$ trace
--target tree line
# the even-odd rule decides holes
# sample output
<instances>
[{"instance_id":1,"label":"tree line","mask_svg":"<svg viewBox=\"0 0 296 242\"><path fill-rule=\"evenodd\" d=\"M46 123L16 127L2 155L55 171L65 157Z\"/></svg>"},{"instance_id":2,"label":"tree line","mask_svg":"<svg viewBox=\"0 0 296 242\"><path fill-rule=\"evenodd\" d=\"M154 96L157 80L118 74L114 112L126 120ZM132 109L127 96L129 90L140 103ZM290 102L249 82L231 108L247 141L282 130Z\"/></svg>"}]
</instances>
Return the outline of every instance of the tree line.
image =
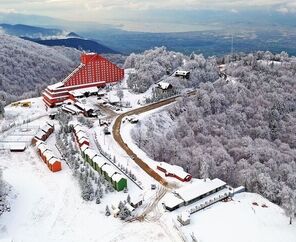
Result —
<instances>
[{"instance_id":1,"label":"tree line","mask_svg":"<svg viewBox=\"0 0 296 242\"><path fill-rule=\"evenodd\" d=\"M220 178L234 186L244 185L248 191L259 193L273 202L282 206L292 219L296 211L296 111L296 57L290 57L285 53L274 55L269 52L258 52L253 54L245 54L238 57L235 61L223 60L216 58L217 62L227 63L224 67L227 78L218 78L213 82L212 80L199 82L196 95L191 97L183 97L174 105L167 110L149 117L140 124L133 130L132 135L136 143L150 155L153 159L179 165L196 177Z\"/></svg>"}]
</instances>

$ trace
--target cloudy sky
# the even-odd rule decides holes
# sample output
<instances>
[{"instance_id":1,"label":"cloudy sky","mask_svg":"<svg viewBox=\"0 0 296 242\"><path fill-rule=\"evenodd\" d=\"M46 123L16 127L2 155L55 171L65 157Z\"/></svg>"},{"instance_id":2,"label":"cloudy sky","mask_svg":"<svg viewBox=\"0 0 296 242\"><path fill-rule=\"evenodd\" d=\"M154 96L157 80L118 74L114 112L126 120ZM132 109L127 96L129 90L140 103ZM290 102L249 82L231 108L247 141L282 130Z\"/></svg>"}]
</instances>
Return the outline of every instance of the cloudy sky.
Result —
<instances>
[{"instance_id":1,"label":"cloudy sky","mask_svg":"<svg viewBox=\"0 0 296 242\"><path fill-rule=\"evenodd\" d=\"M296 14L296 0L206 0L120 0L0 0L0 12L13 13L33 14L49 16L69 20L89 21L101 23L114 23L114 21L126 20L136 24L139 20L144 19L164 20L173 22L177 15L186 16L187 12L193 13L198 10L226 10L235 13L245 10L260 9L277 12L283 14ZM185 21L190 22L189 16Z\"/></svg>"}]
</instances>

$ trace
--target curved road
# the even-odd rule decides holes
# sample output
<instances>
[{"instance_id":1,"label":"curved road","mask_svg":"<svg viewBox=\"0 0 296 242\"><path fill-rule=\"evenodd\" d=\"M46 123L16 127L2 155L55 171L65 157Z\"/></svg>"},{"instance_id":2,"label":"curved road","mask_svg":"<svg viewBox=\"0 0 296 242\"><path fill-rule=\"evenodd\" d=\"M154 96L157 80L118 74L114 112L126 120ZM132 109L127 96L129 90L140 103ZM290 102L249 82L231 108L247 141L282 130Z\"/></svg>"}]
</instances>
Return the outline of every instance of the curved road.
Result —
<instances>
[{"instance_id":1,"label":"curved road","mask_svg":"<svg viewBox=\"0 0 296 242\"><path fill-rule=\"evenodd\" d=\"M116 141L137 164L149 175L152 177L161 184L165 186L168 186L168 182L155 171L152 169L141 159L133 152L123 140L123 139L120 133L121 125L122 121L126 116L135 115L136 115L153 110L172 103L176 101L179 96L175 96L164 100L158 101L160 102L150 104L146 106L135 109L122 114L117 117L114 124L112 131L113 136ZM192 91L187 94L189 96L194 95L196 91Z\"/></svg>"}]
</instances>

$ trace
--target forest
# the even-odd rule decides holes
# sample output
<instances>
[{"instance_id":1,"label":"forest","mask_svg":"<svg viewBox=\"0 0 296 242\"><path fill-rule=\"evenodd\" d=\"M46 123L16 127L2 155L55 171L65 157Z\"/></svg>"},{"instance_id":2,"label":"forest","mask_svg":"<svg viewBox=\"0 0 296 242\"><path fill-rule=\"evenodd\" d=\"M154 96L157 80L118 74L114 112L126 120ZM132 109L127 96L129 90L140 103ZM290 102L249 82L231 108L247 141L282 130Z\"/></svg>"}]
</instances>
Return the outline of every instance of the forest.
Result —
<instances>
[{"instance_id":1,"label":"forest","mask_svg":"<svg viewBox=\"0 0 296 242\"><path fill-rule=\"evenodd\" d=\"M282 206L291 218L296 211L296 117L296 57L289 57L285 52L275 55L269 52L258 52L251 54L243 54L230 58L217 58L206 61L215 62L227 74L227 78L208 79L198 75L191 77L198 86L196 95L189 97L185 95L181 96L178 101L166 110L154 114L144 120L133 129L132 136L136 144L155 160L180 165L187 171L197 178L219 178L234 186L244 185L248 191L257 193ZM192 62L204 69L203 60L199 55L190 58Z\"/></svg>"},{"instance_id":2,"label":"forest","mask_svg":"<svg viewBox=\"0 0 296 242\"><path fill-rule=\"evenodd\" d=\"M74 49L63 47L47 47L15 37L0 33L0 103L8 104L16 100L24 99L30 97L39 96L41 91L49 84L59 81L65 77L69 73L79 64L80 51Z\"/></svg>"}]
</instances>

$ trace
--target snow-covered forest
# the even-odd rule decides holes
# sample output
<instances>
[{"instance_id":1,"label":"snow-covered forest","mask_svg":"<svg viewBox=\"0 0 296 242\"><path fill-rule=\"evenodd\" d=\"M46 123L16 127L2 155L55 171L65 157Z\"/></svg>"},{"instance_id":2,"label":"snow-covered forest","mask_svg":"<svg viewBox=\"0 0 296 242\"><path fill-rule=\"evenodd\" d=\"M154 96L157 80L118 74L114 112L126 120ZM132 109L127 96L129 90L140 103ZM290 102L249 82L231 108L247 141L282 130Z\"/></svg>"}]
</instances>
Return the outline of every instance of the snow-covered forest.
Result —
<instances>
[{"instance_id":1,"label":"snow-covered forest","mask_svg":"<svg viewBox=\"0 0 296 242\"><path fill-rule=\"evenodd\" d=\"M135 73L130 75L127 81L128 86L133 92L142 93L148 90L151 85L160 81L163 80L173 85L177 92L181 91L185 87L197 87L200 82L207 81L215 81L218 77L218 69L214 58L205 59L202 55L195 55L193 54L189 57L177 52L169 51L164 47L159 47L149 50L148 50L141 54L132 54L126 59L124 67L127 68L135 68ZM180 79L171 75L178 69L191 71L191 78L187 81L180 82Z\"/></svg>"},{"instance_id":2,"label":"snow-covered forest","mask_svg":"<svg viewBox=\"0 0 296 242\"><path fill-rule=\"evenodd\" d=\"M227 79L221 78L213 82L215 75L207 75L203 78L192 75L190 79L200 85L196 95L191 97L183 97L166 111L154 114L137 125L132 134L136 144L146 151L153 159L180 165L195 177L221 178L233 186L244 185L250 191L259 193L274 202L284 207L289 216L295 213L296 203L296 111L296 57L288 57L286 53L274 55L269 52L258 52L253 54L237 56L237 60L225 65L225 71L228 75ZM229 61L220 57L219 62ZM206 62L214 62L213 58Z\"/></svg>"},{"instance_id":3,"label":"snow-covered forest","mask_svg":"<svg viewBox=\"0 0 296 242\"><path fill-rule=\"evenodd\" d=\"M50 83L59 81L72 71L75 66L79 64L80 51L74 49L63 47L55 47L51 48L15 37L4 34L0 34L0 101L4 101L7 103L25 98L39 95L41 90Z\"/></svg>"}]
</instances>

